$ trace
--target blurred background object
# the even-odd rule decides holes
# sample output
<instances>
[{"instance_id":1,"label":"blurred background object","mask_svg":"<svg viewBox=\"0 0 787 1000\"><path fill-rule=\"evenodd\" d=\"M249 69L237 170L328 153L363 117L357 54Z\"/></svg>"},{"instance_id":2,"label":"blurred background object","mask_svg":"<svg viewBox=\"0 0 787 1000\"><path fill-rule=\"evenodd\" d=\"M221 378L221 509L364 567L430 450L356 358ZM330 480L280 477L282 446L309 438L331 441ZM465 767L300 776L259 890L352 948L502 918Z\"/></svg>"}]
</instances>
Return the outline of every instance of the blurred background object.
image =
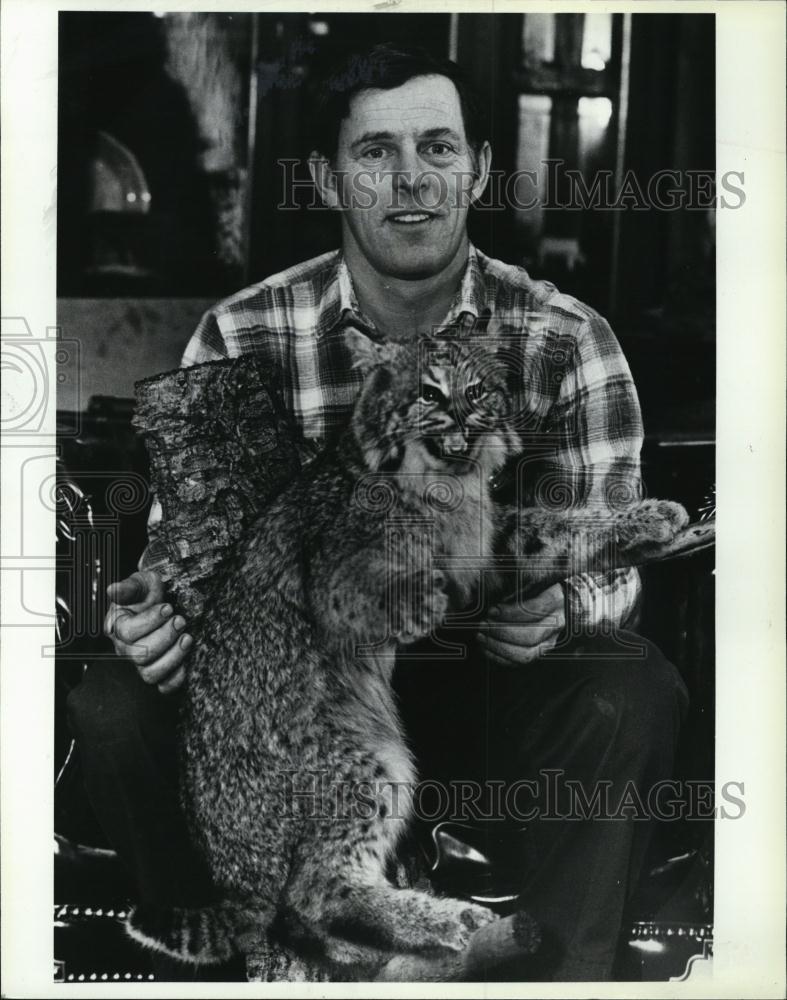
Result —
<instances>
[{"instance_id":1,"label":"blurred background object","mask_svg":"<svg viewBox=\"0 0 787 1000\"><path fill-rule=\"evenodd\" d=\"M58 295L67 298L121 297L218 296L243 282L246 253L245 205L253 16L244 14L154 14L123 12L75 12L61 14L59 25ZM129 182L133 173L140 188L123 189L120 205L109 193Z\"/></svg>"},{"instance_id":2,"label":"blurred background object","mask_svg":"<svg viewBox=\"0 0 787 1000\"><path fill-rule=\"evenodd\" d=\"M152 277L152 272L144 263L146 256L144 244L147 218L150 208L151 196L146 178L134 154L109 133L99 130L95 134L93 146L88 162L88 191L87 224L89 244L84 272L86 280L107 280L108 285L113 278L145 281Z\"/></svg>"}]
</instances>

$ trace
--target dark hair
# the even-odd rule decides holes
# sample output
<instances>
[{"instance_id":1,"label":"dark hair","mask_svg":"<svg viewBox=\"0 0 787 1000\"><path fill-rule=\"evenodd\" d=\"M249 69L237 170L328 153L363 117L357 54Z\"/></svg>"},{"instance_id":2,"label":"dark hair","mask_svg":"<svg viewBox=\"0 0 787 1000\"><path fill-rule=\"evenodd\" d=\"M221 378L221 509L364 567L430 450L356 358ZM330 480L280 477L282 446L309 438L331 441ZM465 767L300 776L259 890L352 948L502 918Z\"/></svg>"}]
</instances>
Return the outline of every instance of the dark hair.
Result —
<instances>
[{"instance_id":1,"label":"dark hair","mask_svg":"<svg viewBox=\"0 0 787 1000\"><path fill-rule=\"evenodd\" d=\"M419 76L438 75L446 77L453 82L458 92L466 136L471 148L477 153L487 136L484 132L485 122L481 113L481 101L460 67L452 60L436 57L423 48L381 43L366 51L349 54L319 82L314 107L312 148L330 160L335 159L341 122L348 117L351 99L358 93L367 89L394 89Z\"/></svg>"}]
</instances>

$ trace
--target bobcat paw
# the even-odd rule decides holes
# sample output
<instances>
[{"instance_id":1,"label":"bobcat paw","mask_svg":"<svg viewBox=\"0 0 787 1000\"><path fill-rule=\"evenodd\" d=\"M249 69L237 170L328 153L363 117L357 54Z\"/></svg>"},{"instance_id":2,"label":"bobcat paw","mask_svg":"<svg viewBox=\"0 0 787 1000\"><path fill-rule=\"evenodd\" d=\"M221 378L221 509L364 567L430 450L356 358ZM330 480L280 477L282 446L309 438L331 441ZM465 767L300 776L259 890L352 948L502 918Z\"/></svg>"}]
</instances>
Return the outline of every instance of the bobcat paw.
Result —
<instances>
[{"instance_id":1,"label":"bobcat paw","mask_svg":"<svg viewBox=\"0 0 787 1000\"><path fill-rule=\"evenodd\" d=\"M405 595L400 611L400 624L395 633L399 643L411 643L427 636L442 623L448 608L448 597L444 590L445 579L441 573L436 571L430 573L424 572L416 575L407 582L409 592Z\"/></svg>"},{"instance_id":2,"label":"bobcat paw","mask_svg":"<svg viewBox=\"0 0 787 1000\"><path fill-rule=\"evenodd\" d=\"M464 951L468 946L473 934L482 927L498 919L497 915L484 907L471 904L464 905L457 902L457 908L449 918L440 922L439 926L432 928L435 939L431 944L440 948L458 952Z\"/></svg>"},{"instance_id":3,"label":"bobcat paw","mask_svg":"<svg viewBox=\"0 0 787 1000\"><path fill-rule=\"evenodd\" d=\"M688 514L680 504L671 501L655 500L647 500L620 515L616 523L616 530L619 544L625 549L637 548L645 546L662 545L670 542L689 521Z\"/></svg>"},{"instance_id":4,"label":"bobcat paw","mask_svg":"<svg viewBox=\"0 0 787 1000\"><path fill-rule=\"evenodd\" d=\"M471 937L474 932L498 919L497 915L485 907L475 905L471 905L464 908L460 914L460 920L469 931Z\"/></svg>"}]
</instances>

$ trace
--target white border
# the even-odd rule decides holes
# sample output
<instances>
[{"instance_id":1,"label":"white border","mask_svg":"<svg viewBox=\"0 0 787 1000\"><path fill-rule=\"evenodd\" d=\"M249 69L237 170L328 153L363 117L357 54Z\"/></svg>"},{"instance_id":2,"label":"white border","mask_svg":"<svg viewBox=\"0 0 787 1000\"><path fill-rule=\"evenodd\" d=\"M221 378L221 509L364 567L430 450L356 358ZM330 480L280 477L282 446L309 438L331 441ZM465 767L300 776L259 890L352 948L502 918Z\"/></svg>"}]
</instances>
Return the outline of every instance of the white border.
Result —
<instances>
[{"instance_id":1,"label":"white border","mask_svg":"<svg viewBox=\"0 0 787 1000\"><path fill-rule=\"evenodd\" d=\"M744 780L746 813L743 819L717 823L717 901L713 997L783 997L785 992L785 698L784 599L785 147L785 7L779 2L510 3L504 10L714 12L717 17L717 169L745 171L746 206L718 213L718 636L717 783ZM489 985L460 987L383 985L139 984L52 984L52 724L52 662L35 654L50 638L48 627L2 629L0 686L2 773L3 994L10 997L87 996L228 997L255 996L478 996L565 997L708 997L710 983ZM5 0L0 9L2 41L2 266L3 316L25 316L36 338L55 324L56 19L59 9L170 10L187 9L304 10L298 3L59 3L55 0ZM12 578L23 526L25 537L54 540L50 515L34 497L20 495L17 452L3 439L3 583ZM367 2L318 4L324 10L501 12L501 4L401 0L393 6ZM35 607L53 607L54 573L37 573L26 579L25 598ZM13 588L3 587L3 622L13 616ZM54 383L46 431L54 431Z\"/></svg>"}]
</instances>

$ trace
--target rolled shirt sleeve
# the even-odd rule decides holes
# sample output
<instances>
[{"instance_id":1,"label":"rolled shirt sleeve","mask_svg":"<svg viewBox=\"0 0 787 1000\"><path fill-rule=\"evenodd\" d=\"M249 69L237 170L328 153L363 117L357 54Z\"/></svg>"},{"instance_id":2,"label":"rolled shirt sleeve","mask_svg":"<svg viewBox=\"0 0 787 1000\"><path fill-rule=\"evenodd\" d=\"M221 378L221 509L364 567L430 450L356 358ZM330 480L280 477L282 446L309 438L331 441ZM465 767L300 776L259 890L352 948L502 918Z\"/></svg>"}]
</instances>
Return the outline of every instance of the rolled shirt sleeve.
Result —
<instances>
[{"instance_id":1,"label":"rolled shirt sleeve","mask_svg":"<svg viewBox=\"0 0 787 1000\"><path fill-rule=\"evenodd\" d=\"M616 509L641 499L642 493L640 456L643 440L643 431L640 406L629 367L609 324L597 314L591 313L583 323L576 338L573 362L564 373L552 423L558 447L550 463L571 503L601 510ZM631 625L639 607L641 588L640 575L634 567L572 576L565 583L569 627L575 631L596 627L605 622L620 626Z\"/></svg>"}]
</instances>

